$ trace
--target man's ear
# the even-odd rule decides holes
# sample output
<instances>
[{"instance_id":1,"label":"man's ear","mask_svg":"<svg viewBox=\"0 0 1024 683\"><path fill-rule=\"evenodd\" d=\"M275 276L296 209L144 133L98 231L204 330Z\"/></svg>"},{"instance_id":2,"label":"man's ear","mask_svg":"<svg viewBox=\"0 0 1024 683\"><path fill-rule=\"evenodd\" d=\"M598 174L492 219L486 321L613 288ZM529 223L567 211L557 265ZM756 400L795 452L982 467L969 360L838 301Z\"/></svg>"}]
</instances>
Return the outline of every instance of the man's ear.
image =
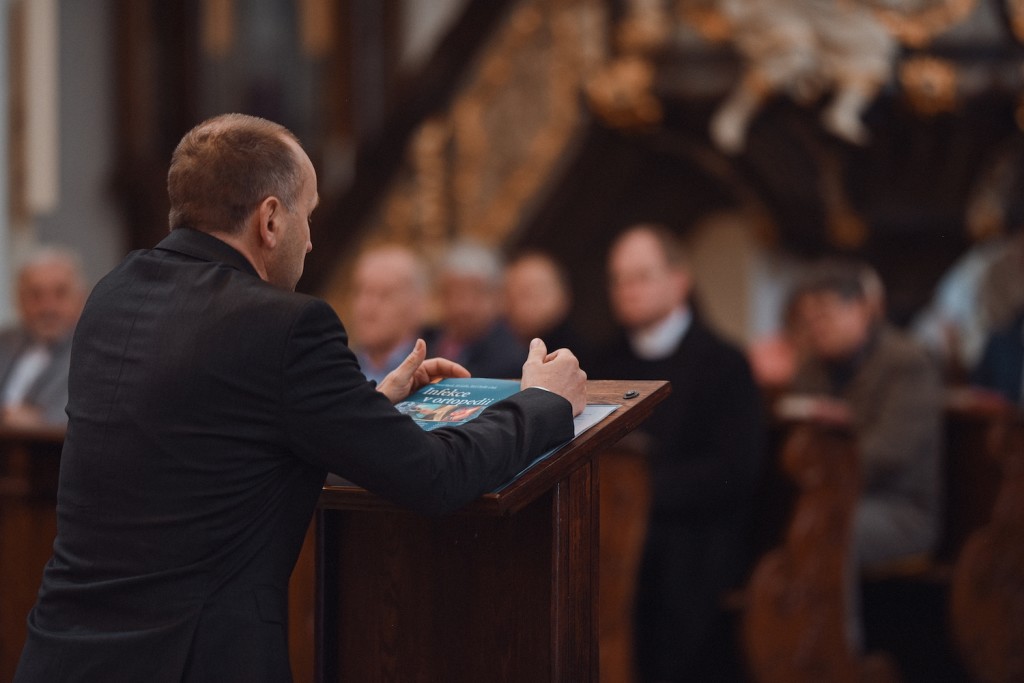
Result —
<instances>
[{"instance_id":1,"label":"man's ear","mask_svg":"<svg viewBox=\"0 0 1024 683\"><path fill-rule=\"evenodd\" d=\"M259 225L259 233L260 239L264 246L271 248L276 247L280 236L280 229L283 227L279 220L281 216L281 205L279 200L274 196L269 196L262 201L257 210L257 214Z\"/></svg>"}]
</instances>

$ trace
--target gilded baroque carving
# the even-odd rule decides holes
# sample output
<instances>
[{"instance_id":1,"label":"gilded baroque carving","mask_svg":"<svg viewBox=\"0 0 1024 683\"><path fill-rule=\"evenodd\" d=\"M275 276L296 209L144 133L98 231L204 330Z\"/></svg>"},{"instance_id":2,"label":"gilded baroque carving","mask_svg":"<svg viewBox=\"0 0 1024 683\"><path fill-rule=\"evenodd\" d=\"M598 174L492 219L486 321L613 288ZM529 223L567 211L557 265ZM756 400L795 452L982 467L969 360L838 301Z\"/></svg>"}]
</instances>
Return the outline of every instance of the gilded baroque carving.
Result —
<instances>
[{"instance_id":1,"label":"gilded baroque carving","mask_svg":"<svg viewBox=\"0 0 1024 683\"><path fill-rule=\"evenodd\" d=\"M586 84L587 97L593 111L611 126L626 129L644 128L660 123L663 113L661 104L654 92L656 68L652 58L668 41L673 23L662 0L630 0L625 18L616 28L616 45L619 56L602 67Z\"/></svg>"},{"instance_id":2,"label":"gilded baroque carving","mask_svg":"<svg viewBox=\"0 0 1024 683\"><path fill-rule=\"evenodd\" d=\"M922 3L896 2L883 3L876 0L876 12L879 18L900 41L909 46L918 48L927 45L932 39L966 19L976 6L978 0L944 0L925 3L925 7L918 9L913 7ZM898 5L894 10L893 4Z\"/></svg>"},{"instance_id":3,"label":"gilded baroque carving","mask_svg":"<svg viewBox=\"0 0 1024 683\"><path fill-rule=\"evenodd\" d=\"M600 117L613 127L627 129L650 127L660 122L663 114L661 103L653 93L655 67L650 61L640 56L624 56L610 63L593 77L587 84L587 94L591 106Z\"/></svg>"},{"instance_id":4,"label":"gilded baroque carving","mask_svg":"<svg viewBox=\"0 0 1024 683\"><path fill-rule=\"evenodd\" d=\"M582 122L579 97L585 81L605 59L604 36L606 21L601 0L530 0L520 3L500 29L448 110L422 125L410 147L407 164L385 200L371 233L383 232L434 254L451 236L471 236L488 243L497 244L515 228Z\"/></svg>"},{"instance_id":5,"label":"gilded baroque carving","mask_svg":"<svg viewBox=\"0 0 1024 683\"><path fill-rule=\"evenodd\" d=\"M954 111L958 104L957 88L959 79L955 67L948 61L930 57L914 57L902 63L899 70L899 80L908 102L916 112L925 116L931 116L941 113Z\"/></svg>"},{"instance_id":6,"label":"gilded baroque carving","mask_svg":"<svg viewBox=\"0 0 1024 683\"><path fill-rule=\"evenodd\" d=\"M822 113L822 125L839 138L855 144L864 144L870 136L860 117L892 74L900 43L918 47L968 17L977 0L928 0L921 2L894 0L883 3L878 0L713 0L679 0L678 14L711 39L729 38L745 63L742 78L713 116L710 126L711 137L721 150L734 154L744 150L747 129L766 99L781 92L802 103L811 103L828 94L830 98ZM921 75L934 78L941 75L933 69Z\"/></svg>"}]
</instances>

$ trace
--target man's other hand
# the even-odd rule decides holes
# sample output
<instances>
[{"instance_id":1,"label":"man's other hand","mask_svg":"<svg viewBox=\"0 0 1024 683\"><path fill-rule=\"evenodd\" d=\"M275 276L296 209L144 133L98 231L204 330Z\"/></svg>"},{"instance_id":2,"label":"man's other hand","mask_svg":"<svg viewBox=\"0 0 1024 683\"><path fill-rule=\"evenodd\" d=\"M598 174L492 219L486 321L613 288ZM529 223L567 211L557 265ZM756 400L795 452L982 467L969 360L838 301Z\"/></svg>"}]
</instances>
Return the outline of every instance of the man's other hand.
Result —
<instances>
[{"instance_id":1,"label":"man's other hand","mask_svg":"<svg viewBox=\"0 0 1024 683\"><path fill-rule=\"evenodd\" d=\"M444 358L425 359L426 353L426 343L418 338L412 351L397 368L388 374L376 388L394 404L404 399L423 386L441 378L465 378L470 377L469 371L459 364Z\"/></svg>"},{"instance_id":2,"label":"man's other hand","mask_svg":"<svg viewBox=\"0 0 1024 683\"><path fill-rule=\"evenodd\" d=\"M586 404L586 374L579 366L579 362L573 353L564 347L549 354L542 339L534 339L531 343L528 357L523 367L521 388L540 387L553 392L565 398L571 403L574 417L581 413Z\"/></svg>"}]
</instances>

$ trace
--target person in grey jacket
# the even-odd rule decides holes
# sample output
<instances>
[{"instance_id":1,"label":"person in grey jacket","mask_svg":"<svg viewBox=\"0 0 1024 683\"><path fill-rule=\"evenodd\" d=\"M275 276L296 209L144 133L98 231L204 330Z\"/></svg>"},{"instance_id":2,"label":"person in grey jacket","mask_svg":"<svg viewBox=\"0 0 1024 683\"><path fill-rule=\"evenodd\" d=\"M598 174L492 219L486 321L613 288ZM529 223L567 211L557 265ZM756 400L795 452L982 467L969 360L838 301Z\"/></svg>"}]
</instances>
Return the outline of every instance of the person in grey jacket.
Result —
<instances>
[{"instance_id":1,"label":"person in grey jacket","mask_svg":"<svg viewBox=\"0 0 1024 683\"><path fill-rule=\"evenodd\" d=\"M22 263L17 276L17 299L19 323L0 331L0 424L21 427L39 427L67 424L65 409L68 399L68 375L72 335L84 304L85 288L77 256L68 250L48 246L34 253Z\"/></svg>"},{"instance_id":2,"label":"person in grey jacket","mask_svg":"<svg viewBox=\"0 0 1024 683\"><path fill-rule=\"evenodd\" d=\"M823 395L846 402L858 440L862 488L854 523L855 560L859 570L870 569L902 558L931 552L939 537L940 517L943 394L939 370L920 345L884 322L881 303L869 284L878 280L870 269L856 263L825 261L812 268L794 292L806 345L806 357L794 380L793 389L799 393Z\"/></svg>"}]
</instances>

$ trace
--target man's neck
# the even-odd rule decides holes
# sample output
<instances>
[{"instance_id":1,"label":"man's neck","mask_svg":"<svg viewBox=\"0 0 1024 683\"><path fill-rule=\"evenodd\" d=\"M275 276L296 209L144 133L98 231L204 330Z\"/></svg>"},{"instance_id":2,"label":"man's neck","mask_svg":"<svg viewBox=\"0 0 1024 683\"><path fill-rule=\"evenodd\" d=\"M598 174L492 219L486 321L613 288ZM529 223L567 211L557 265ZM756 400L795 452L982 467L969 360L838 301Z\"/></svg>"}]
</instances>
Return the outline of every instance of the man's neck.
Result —
<instances>
[{"instance_id":1,"label":"man's neck","mask_svg":"<svg viewBox=\"0 0 1024 683\"><path fill-rule=\"evenodd\" d=\"M227 244L244 256L255 270L260 278L264 280L268 280L268 274L264 261L258 257L258 251L246 238L246 231L238 234L221 231L206 233Z\"/></svg>"}]
</instances>

